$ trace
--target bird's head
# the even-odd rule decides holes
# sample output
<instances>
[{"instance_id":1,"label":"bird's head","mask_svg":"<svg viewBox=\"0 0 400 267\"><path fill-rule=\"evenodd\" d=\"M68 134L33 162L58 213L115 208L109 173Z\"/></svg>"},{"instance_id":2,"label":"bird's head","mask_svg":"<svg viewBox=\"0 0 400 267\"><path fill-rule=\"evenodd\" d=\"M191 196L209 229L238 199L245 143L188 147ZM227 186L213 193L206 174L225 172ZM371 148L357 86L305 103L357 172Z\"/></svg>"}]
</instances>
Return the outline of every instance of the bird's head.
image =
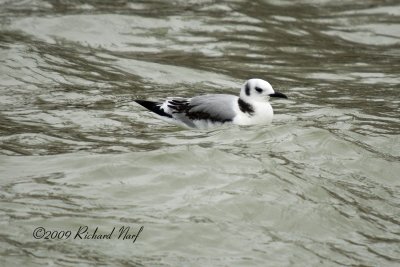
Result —
<instances>
[{"instance_id":1,"label":"bird's head","mask_svg":"<svg viewBox=\"0 0 400 267\"><path fill-rule=\"evenodd\" d=\"M272 87L267 81L260 79L259 79L253 78L255 79L250 79L244 83L241 89L240 98L247 102L258 101L265 101L269 99L269 97L273 97L288 98L285 94L275 91Z\"/></svg>"}]
</instances>

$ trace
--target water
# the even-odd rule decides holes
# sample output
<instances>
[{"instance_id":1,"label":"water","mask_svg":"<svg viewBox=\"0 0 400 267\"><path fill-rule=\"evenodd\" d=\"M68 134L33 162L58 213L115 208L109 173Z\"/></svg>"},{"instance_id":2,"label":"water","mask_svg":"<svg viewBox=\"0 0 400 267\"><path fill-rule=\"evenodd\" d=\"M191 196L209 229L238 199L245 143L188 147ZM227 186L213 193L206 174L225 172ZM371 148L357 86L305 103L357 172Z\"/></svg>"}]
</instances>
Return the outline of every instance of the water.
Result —
<instances>
[{"instance_id":1,"label":"water","mask_svg":"<svg viewBox=\"0 0 400 267\"><path fill-rule=\"evenodd\" d=\"M348 266L400 266L400 120L399 116L400 52L400 4L396 1L277 1L100 1L1 1L0 6L0 262L1 266ZM290 100L272 100L276 115L271 126L226 127L204 131L182 129L162 122L131 101L136 98L157 99L171 95L188 96L209 93L237 93L244 80L253 77L266 78L275 88L289 96ZM81 225L105 235L115 227L115 232L109 241L73 238ZM38 226L50 231L71 231L72 237L60 240L35 239L32 234ZM121 227L130 227L130 234L136 234L142 225L143 229L135 241L118 239L117 232Z\"/></svg>"}]
</instances>

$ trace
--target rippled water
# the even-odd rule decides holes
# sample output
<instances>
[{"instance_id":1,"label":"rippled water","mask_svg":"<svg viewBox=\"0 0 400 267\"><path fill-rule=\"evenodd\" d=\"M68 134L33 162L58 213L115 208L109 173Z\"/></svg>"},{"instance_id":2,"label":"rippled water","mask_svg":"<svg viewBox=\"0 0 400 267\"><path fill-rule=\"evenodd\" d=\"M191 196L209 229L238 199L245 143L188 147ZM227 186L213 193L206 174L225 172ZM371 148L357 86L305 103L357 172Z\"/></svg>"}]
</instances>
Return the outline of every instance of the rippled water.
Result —
<instances>
[{"instance_id":1,"label":"rippled water","mask_svg":"<svg viewBox=\"0 0 400 267\"><path fill-rule=\"evenodd\" d=\"M275 0L253 1L80 1L0 0L0 7L0 266L84 266L93 265L116 266L400 266L400 86L400 3L394 0L382 1L287 1ZM291 98L272 102L276 115L271 126L226 127L203 131L182 129L162 122L131 101L136 98L157 99L172 95L187 96L209 93L237 93L244 80L253 77L264 78ZM116 233L111 240L58 239L48 240L33 238L34 228L43 227L49 231L70 231L74 234L81 225L105 234L115 227L131 227L133 233L144 227L136 241L118 239Z\"/></svg>"}]
</instances>

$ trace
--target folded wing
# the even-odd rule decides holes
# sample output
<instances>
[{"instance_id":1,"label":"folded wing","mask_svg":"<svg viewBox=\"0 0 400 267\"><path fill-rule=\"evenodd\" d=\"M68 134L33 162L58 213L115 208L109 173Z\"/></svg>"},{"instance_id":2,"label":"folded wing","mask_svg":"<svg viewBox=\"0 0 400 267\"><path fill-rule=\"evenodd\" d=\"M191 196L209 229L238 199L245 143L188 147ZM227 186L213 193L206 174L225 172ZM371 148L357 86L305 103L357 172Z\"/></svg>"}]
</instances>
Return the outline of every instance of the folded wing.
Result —
<instances>
[{"instance_id":1,"label":"folded wing","mask_svg":"<svg viewBox=\"0 0 400 267\"><path fill-rule=\"evenodd\" d=\"M174 118L183 122L189 126L195 127L194 121L200 120L204 120L212 122L218 122L223 123L232 121L235 116L234 106L238 99L236 96L221 94L216 94L210 95L199 96L189 99L178 98L166 100L163 105L162 108Z\"/></svg>"}]
</instances>

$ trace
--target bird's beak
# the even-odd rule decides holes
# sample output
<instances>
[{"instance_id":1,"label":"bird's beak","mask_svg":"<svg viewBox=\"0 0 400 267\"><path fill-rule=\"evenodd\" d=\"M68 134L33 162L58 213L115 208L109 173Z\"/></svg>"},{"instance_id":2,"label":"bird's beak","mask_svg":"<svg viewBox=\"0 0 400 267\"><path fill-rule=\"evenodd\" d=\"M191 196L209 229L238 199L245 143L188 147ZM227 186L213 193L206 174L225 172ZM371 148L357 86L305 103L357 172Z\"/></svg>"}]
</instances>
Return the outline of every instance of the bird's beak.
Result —
<instances>
[{"instance_id":1,"label":"bird's beak","mask_svg":"<svg viewBox=\"0 0 400 267\"><path fill-rule=\"evenodd\" d=\"M285 94L275 91L275 93L273 94L269 94L270 97L274 97L283 98L287 99L288 98Z\"/></svg>"}]
</instances>

